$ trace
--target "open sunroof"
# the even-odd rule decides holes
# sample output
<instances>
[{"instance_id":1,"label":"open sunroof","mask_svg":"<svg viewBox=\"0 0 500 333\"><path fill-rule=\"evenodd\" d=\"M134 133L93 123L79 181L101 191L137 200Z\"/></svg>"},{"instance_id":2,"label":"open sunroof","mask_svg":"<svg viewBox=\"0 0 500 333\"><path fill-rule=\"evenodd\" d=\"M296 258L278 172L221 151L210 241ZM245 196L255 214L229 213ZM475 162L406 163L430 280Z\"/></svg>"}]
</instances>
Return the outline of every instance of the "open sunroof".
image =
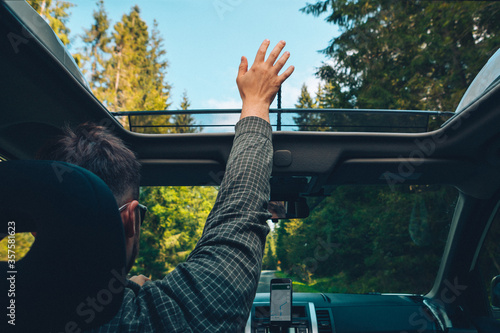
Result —
<instances>
[{"instance_id":1,"label":"open sunroof","mask_svg":"<svg viewBox=\"0 0 500 333\"><path fill-rule=\"evenodd\" d=\"M335 109L334 109L272 109L270 117L274 131L311 131L334 132L374 132L397 133L417 133L428 132L436 129L453 116L452 112L402 110ZM238 120L241 109L213 110L179 110L112 112L124 127L134 132L156 134L183 133L217 133L234 131L234 125Z\"/></svg>"}]
</instances>

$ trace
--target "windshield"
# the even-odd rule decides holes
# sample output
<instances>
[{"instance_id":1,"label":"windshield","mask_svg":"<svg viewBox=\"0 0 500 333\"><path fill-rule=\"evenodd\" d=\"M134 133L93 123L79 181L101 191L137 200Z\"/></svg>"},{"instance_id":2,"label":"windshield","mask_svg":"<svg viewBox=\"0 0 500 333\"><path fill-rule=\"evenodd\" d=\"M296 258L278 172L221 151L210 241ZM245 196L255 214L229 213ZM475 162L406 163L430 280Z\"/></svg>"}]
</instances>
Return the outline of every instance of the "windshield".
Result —
<instances>
[{"instance_id":1,"label":"windshield","mask_svg":"<svg viewBox=\"0 0 500 333\"><path fill-rule=\"evenodd\" d=\"M290 277L294 282L294 292L323 292L350 293L391 292L424 294L430 290L436 276L447 237L458 193L454 187L437 185L364 186L353 185L334 188L330 196L322 198L307 198L312 212L307 219L281 220L276 224L268 220L271 230L267 238L263 264L262 282L259 286L259 292L269 292L269 280L274 277ZM149 207L148 216L141 232L141 251L132 272L160 278L173 269L188 256L201 235L204 224L217 195L217 187L144 187L141 191L141 202Z\"/></svg>"},{"instance_id":2,"label":"windshield","mask_svg":"<svg viewBox=\"0 0 500 333\"><path fill-rule=\"evenodd\" d=\"M309 217L302 220L282 220L275 226L268 240L264 260L264 269L273 270L277 277L291 277L294 281L294 291L313 292L358 293L380 292L425 294L431 289L439 266L458 194L456 188L445 186L426 186L418 185L393 187L383 186L367 186L352 185L336 187L330 196L325 198L309 198L309 204L312 209Z\"/></svg>"},{"instance_id":3,"label":"windshield","mask_svg":"<svg viewBox=\"0 0 500 333\"><path fill-rule=\"evenodd\" d=\"M307 219L280 220L276 224L268 220L271 230L267 238L263 262L263 271L258 292L269 292L269 280L274 277L292 277L294 292L368 293L372 292L424 294L430 290L436 276L447 237L458 193L454 187L446 186L399 185L394 187L349 185L334 188L330 196L322 198L307 198L312 212ZM161 279L187 258L202 234L206 219L215 201L218 189L214 187L142 187L140 201L149 208L141 230L139 254L130 274L142 274L155 279ZM16 237L19 259L25 255L34 240L30 234L18 233ZM0 241L0 259L6 259L7 239Z\"/></svg>"}]
</instances>

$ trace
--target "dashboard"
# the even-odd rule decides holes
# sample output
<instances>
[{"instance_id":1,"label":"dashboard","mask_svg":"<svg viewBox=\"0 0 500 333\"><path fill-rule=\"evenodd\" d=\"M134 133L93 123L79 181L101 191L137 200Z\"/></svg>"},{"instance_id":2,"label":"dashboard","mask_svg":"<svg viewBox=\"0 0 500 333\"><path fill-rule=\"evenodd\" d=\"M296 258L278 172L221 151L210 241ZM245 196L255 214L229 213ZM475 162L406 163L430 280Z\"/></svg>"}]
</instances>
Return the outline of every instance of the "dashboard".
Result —
<instances>
[{"instance_id":1,"label":"dashboard","mask_svg":"<svg viewBox=\"0 0 500 333\"><path fill-rule=\"evenodd\" d=\"M417 333L442 332L438 320L433 314L432 310L427 305L424 297L416 295L382 294L338 294L306 293L293 293L292 320L291 326L284 328L270 326L270 312L269 293L257 293L252 308L251 313L246 326L245 333L272 333L276 332L299 333L383 333Z\"/></svg>"}]
</instances>

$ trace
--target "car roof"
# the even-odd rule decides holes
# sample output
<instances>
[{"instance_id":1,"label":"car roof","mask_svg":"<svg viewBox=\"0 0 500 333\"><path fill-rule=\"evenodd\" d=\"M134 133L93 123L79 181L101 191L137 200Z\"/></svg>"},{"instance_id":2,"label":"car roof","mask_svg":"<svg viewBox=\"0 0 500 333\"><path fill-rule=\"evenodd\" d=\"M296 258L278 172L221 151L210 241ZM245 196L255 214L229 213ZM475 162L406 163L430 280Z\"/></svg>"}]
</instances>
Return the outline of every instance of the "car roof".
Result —
<instances>
[{"instance_id":1,"label":"car roof","mask_svg":"<svg viewBox=\"0 0 500 333\"><path fill-rule=\"evenodd\" d=\"M8 159L32 159L44 143L59 133L65 124L75 125L87 121L93 121L109 127L137 154L142 166L142 185L217 185L221 180L233 141L234 133L207 133L152 135L131 132L124 128L92 93L84 81L65 60L66 54L54 55L42 37L32 32L30 26L17 16L10 6L18 1L2 1L0 8L0 34L9 37L1 39L0 69L3 74L0 80L0 87L3 97L0 115L0 154ZM500 86L496 85L437 130L421 133L314 132L282 131L273 133L275 154L288 160L285 164L275 164L273 168L273 193L288 193L307 195L328 193L333 186L345 184L426 184L443 183L457 186L461 191L478 198L487 198L500 188L500 129L497 124L500 120L499 100Z\"/></svg>"}]
</instances>

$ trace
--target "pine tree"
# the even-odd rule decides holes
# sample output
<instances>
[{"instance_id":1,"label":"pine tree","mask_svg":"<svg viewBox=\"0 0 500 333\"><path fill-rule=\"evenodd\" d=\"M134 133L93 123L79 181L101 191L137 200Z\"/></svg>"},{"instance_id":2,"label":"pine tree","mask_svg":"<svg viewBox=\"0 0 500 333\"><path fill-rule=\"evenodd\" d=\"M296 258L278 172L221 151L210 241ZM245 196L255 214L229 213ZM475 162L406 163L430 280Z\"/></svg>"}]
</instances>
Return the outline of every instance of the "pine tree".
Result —
<instances>
[{"instance_id":1,"label":"pine tree","mask_svg":"<svg viewBox=\"0 0 500 333\"><path fill-rule=\"evenodd\" d=\"M94 14L94 23L84 36L87 55L91 65L91 86L97 98L101 100L110 111L141 111L164 110L169 109L170 86L166 81L166 71L168 63L165 59L166 53L156 20L149 32L147 24L140 18L140 8L136 6L109 30L109 21L101 0ZM147 187L141 189L141 202L149 206L149 212L142 228L140 241L141 250L131 274L140 273L155 278L161 278L187 257L194 247L202 232L205 220L211 208L217 192L215 188L159 187ZM147 126L158 126L171 124L171 115L160 116L131 116L132 125ZM168 127L135 128L139 132L156 133L179 132ZM189 116L181 116L173 120L178 124L193 124L193 119ZM186 92L180 107L185 110L189 108L190 104ZM181 132L193 132L189 129Z\"/></svg>"},{"instance_id":2,"label":"pine tree","mask_svg":"<svg viewBox=\"0 0 500 333\"><path fill-rule=\"evenodd\" d=\"M320 110L317 112L311 112L299 113L298 116L294 117L294 121L298 126L299 130L310 131L324 131L328 129L324 126L321 126L326 123L325 114L320 112ZM323 87L320 82L314 101L309 93L305 84L304 83L301 89L301 93L299 97L298 102L295 107L299 109L319 109L331 107L331 106L325 104L324 100L325 96Z\"/></svg>"},{"instance_id":3,"label":"pine tree","mask_svg":"<svg viewBox=\"0 0 500 333\"><path fill-rule=\"evenodd\" d=\"M200 131L195 127L188 127L195 124L194 119L190 114L179 114L174 116L173 115L173 119L175 127L175 131L178 133L194 133ZM181 104L180 105L180 110L188 110L190 103L186 91L184 91Z\"/></svg>"},{"instance_id":4,"label":"pine tree","mask_svg":"<svg viewBox=\"0 0 500 333\"><path fill-rule=\"evenodd\" d=\"M467 86L487 60L497 49L500 42L500 3L486 2L378 1L361 0L344 1L322 0L305 7L304 11L316 15L328 13L327 21L340 26L343 33L334 39L324 51L333 61L333 65L323 65L317 73L323 82L316 96L316 107L384 108L453 110ZM413 293L426 293L432 286L444 244L438 233L426 233L427 229L445 230L452 216L456 193L451 187L427 187L422 199L417 200L415 186L402 186L394 190L365 186L340 186L312 210L310 215L299 228L294 229L289 221L281 221L278 229L277 252L283 271L299 276L304 269L316 277L335 282L322 291L331 292L403 291ZM310 267L301 267L320 238L329 244L341 244L327 261L335 264L318 264L312 273ZM424 220L433 221L434 226L428 226L426 222L416 223L412 217L412 208L423 199L425 204L417 204L420 214L427 216ZM338 122L356 125L354 116L324 121L334 128ZM303 251L291 253L287 249L290 244L300 243L305 238L309 241ZM418 243L426 245L417 249Z\"/></svg>"},{"instance_id":5,"label":"pine tree","mask_svg":"<svg viewBox=\"0 0 500 333\"><path fill-rule=\"evenodd\" d=\"M166 54L156 20L150 32L146 23L141 19L139 7L133 7L129 14L122 16L121 21L115 24L112 29L104 7L104 2L100 0L93 14L94 23L85 33L83 37L85 55L91 71L90 78L90 85L95 95L110 111L127 110L165 110L169 108L170 86L166 81L166 70L169 63L164 59ZM217 195L217 190L212 187L141 187L140 201L149 206L147 218L142 228L140 241L141 249L135 265L132 269L131 274L144 274L153 278L162 278L179 263L185 260L196 244L202 233L205 222ZM33 0L32 5L47 18L48 13L56 12L54 17L67 19L68 15L62 15L60 9L65 10L69 7L63 1ZM169 125L170 115L161 116L131 117L135 125ZM18 234L16 241L24 247L19 252L22 257L28 250L34 238L29 234ZM185 92L180 108L187 110L191 104ZM193 119L189 116L176 119L179 124L193 124ZM164 128L145 129L145 131L158 133L175 132ZM50 25L60 31L69 33L69 29L65 30L55 25ZM0 258L4 254L0 250ZM64 24L68 21L62 20Z\"/></svg>"},{"instance_id":6,"label":"pine tree","mask_svg":"<svg viewBox=\"0 0 500 333\"><path fill-rule=\"evenodd\" d=\"M168 102L170 87L165 81L167 61L163 59L165 52L162 47L162 39L158 32L156 21L150 37L147 24L140 18L140 10L138 6L134 6L128 15L123 15L121 21L114 25L110 40L107 34L107 18L102 3L99 3L99 9L94 16L95 22L92 28L88 32L84 41L96 61L93 65L96 74L94 83L96 96L112 111L163 110L169 106ZM102 76L99 72L98 68L102 62L103 67Z\"/></svg>"},{"instance_id":7,"label":"pine tree","mask_svg":"<svg viewBox=\"0 0 500 333\"><path fill-rule=\"evenodd\" d=\"M170 87L165 78L168 63L164 58L166 52L163 47L163 41L155 21L150 35L147 24L140 16L140 8L134 5L129 14L124 14L119 22L114 25L110 35L108 32L109 22L102 0L98 4L98 10L94 12L94 24L86 33L83 39L88 58L91 63L91 86L96 97L111 111L142 111L165 110L169 107ZM158 133L170 132L168 128L159 126L169 124L170 115L161 116L132 116L126 120L130 119L132 127L137 126L134 130L139 132ZM124 122L124 126L130 126Z\"/></svg>"},{"instance_id":8,"label":"pine tree","mask_svg":"<svg viewBox=\"0 0 500 333\"><path fill-rule=\"evenodd\" d=\"M168 62L164 59L166 52L163 47L163 39L158 29L158 24L156 20L154 20L150 38L148 45L148 50L143 73L142 72L141 77L144 81L144 92L148 96L142 95L145 102L142 108L144 110L167 110L170 106L172 104L167 102L170 97L170 92L171 86L166 81L166 69L168 66Z\"/></svg>"},{"instance_id":9,"label":"pine tree","mask_svg":"<svg viewBox=\"0 0 500 333\"><path fill-rule=\"evenodd\" d=\"M312 109L317 107L317 104L313 100L308 92L306 84L304 83L301 89L301 93L299 97L298 102L295 107L299 109ZM300 130L308 130L307 126L312 125L313 119L312 119L316 114L309 112L299 113L297 114L299 115L293 118L295 122L298 126Z\"/></svg>"},{"instance_id":10,"label":"pine tree","mask_svg":"<svg viewBox=\"0 0 500 333\"><path fill-rule=\"evenodd\" d=\"M106 70L109 82L106 98L109 108L113 111L120 111L125 110L130 111L143 110L140 105L144 103L143 96L143 85L144 81L140 78L145 65L144 61L147 55L147 48L149 37L146 23L139 17L140 11L139 6L134 6L129 15L123 15L121 21L115 24L113 34L114 48L113 53L107 64Z\"/></svg>"},{"instance_id":11,"label":"pine tree","mask_svg":"<svg viewBox=\"0 0 500 333\"><path fill-rule=\"evenodd\" d=\"M307 89L307 87L305 83L302 85L301 92L298 102L295 106L296 108L300 108L311 109L316 107L316 104L312 99Z\"/></svg>"},{"instance_id":12,"label":"pine tree","mask_svg":"<svg viewBox=\"0 0 500 333\"><path fill-rule=\"evenodd\" d=\"M85 57L90 63L91 67L91 76L89 82L90 86L94 89L98 87L102 87L103 81L102 77L106 59L111 51L111 49L109 45L111 41L111 37L108 33L110 22L104 7L104 0L99 0L97 3L98 9L93 11L94 22L90 30L85 29L85 33L82 39L84 43Z\"/></svg>"},{"instance_id":13,"label":"pine tree","mask_svg":"<svg viewBox=\"0 0 500 333\"><path fill-rule=\"evenodd\" d=\"M314 4L308 4L302 11L318 16L324 13L328 13L327 21L340 27L342 34L334 39L323 52L333 60L333 65L323 65L318 72L319 77L327 82L343 84L340 89L350 95L345 99L360 108L415 109L454 110L465 90L485 62L496 50L500 42L500 3L478 1L473 2L388 1L354 0L356 1L319 1Z\"/></svg>"}]
</instances>

